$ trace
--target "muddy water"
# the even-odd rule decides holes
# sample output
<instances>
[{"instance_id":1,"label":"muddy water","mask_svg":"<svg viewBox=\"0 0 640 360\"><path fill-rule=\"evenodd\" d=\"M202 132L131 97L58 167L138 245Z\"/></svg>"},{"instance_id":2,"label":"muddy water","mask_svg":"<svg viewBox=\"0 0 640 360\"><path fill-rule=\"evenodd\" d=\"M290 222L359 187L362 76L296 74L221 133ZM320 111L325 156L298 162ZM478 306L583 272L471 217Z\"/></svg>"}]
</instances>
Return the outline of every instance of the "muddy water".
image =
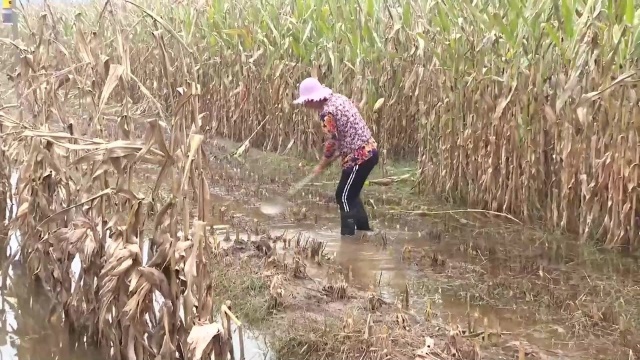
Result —
<instances>
[{"instance_id":1,"label":"muddy water","mask_svg":"<svg viewBox=\"0 0 640 360\"><path fill-rule=\"evenodd\" d=\"M3 264L0 285L0 359L40 360L59 359L79 360L83 359L100 360L105 359L96 348L72 342L59 315L60 313L51 298L36 286L26 271L26 267L18 256L20 244L19 234L12 234L7 241L8 231L6 224L0 224L0 237L4 245L0 251L0 263ZM12 204L8 201L6 218L10 217L9 210L14 215L17 210L17 204ZM12 186L15 192L16 176L11 177Z\"/></svg>"},{"instance_id":2,"label":"muddy water","mask_svg":"<svg viewBox=\"0 0 640 360\"><path fill-rule=\"evenodd\" d=\"M338 263L351 268L352 279L348 279L352 286L366 291L373 284L384 299L393 303L407 285L412 288L425 281L424 270L416 271L411 265L402 261L401 254L404 246L424 247L430 243L425 238L417 236L416 231L401 231L393 224L386 225L373 221L373 227L383 227L388 237L388 246L384 248L375 243L356 239L342 240L338 232L338 221L337 212L334 205L305 204L312 215L303 221L293 222L280 218L268 217L260 213L256 205L249 201L243 204L231 199L228 193L219 189L213 202L217 204L224 203L231 210L268 223L274 233L279 234L286 230L292 235L298 232L302 232L318 240L326 242L326 253L333 255ZM51 303L27 286L30 282L21 277L20 265L16 264L11 270L11 284L7 284L7 291L0 292L0 320L3 324L0 328L4 333L0 335L0 340L5 339L4 343L0 344L0 355L4 358L39 359L102 359L96 350L71 346L69 339L64 337L65 331L60 331L60 326L50 314ZM468 313L476 313L481 327L483 318L487 318L489 327L512 333L514 338L522 339L547 349L566 348L555 343L551 339L556 333L548 331L553 325L522 320L511 310L469 305L453 296L448 290L436 287L430 290L430 301L435 313L446 319L451 313L451 319L465 323ZM245 331L245 359L271 359L264 338ZM417 318L421 318L427 299L412 299L411 309ZM318 269L312 276L321 277L324 271ZM567 358L578 359L582 357L576 355ZM566 358L557 355L554 359ZM238 351L239 343L234 347Z\"/></svg>"},{"instance_id":3,"label":"muddy water","mask_svg":"<svg viewBox=\"0 0 640 360\"><path fill-rule=\"evenodd\" d=\"M412 265L402 261L402 251L405 246L420 248L429 247L429 241L423 236L419 236L417 231L400 231L397 224L382 224L374 220L371 226L382 229L387 237L388 243L386 247L381 246L379 241L364 241L357 236L352 239L342 238L339 233L339 219L335 205L304 203L309 215L302 221L288 221L282 216L268 216L261 213L256 205L242 204L230 199L230 194L221 189L217 189L215 201L221 202L231 211L240 213L268 224L273 235L280 235L286 230L291 236L299 232L326 243L325 253L333 257L340 266L351 269L349 282L351 286L364 291L375 289L383 299L390 303L400 299L402 293L408 286L411 294L419 284L429 283L422 268L419 273ZM418 322L422 322L427 305L446 322L459 323L464 329L470 320L476 323L476 329L485 327L491 331L496 331L518 340L523 340L540 348L548 350L547 355L554 359L586 359L591 357L582 355L568 342L558 341L559 335L565 331L557 325L537 321L533 319L523 319L521 315L511 309L501 309L488 306L477 306L455 297L454 291L436 287L430 290L429 299L421 298L411 299L410 311ZM317 269L313 272L313 264L309 264L309 274L313 277L323 278L327 269Z\"/></svg>"},{"instance_id":4,"label":"muddy water","mask_svg":"<svg viewBox=\"0 0 640 360\"><path fill-rule=\"evenodd\" d=\"M18 233L8 237L9 232L6 224L0 224L0 241L4 245L0 250L0 262L3 266L0 278L0 359L36 360L61 359L77 360L86 359L104 359L96 349L80 345L73 344L67 335L68 331L60 331L63 325L59 321L59 312L55 311L54 304L48 296L37 289L26 272L26 268L15 254L19 252L20 241ZM17 205L8 202L6 218L17 212ZM12 187L15 191L17 175L11 178Z\"/></svg>"},{"instance_id":5,"label":"muddy water","mask_svg":"<svg viewBox=\"0 0 640 360\"><path fill-rule=\"evenodd\" d=\"M26 272L25 266L16 255L19 250L20 241L17 233L9 238L8 245L0 250L0 263L3 264L0 288L0 359L36 360L61 359L78 360L85 359L100 360L104 359L97 349L78 344L74 344L69 337L60 320L59 313L54 306L54 302L44 293L36 287ZM6 245L8 230L4 224L0 226L2 242ZM13 214L18 209L14 204Z\"/></svg>"},{"instance_id":6,"label":"muddy water","mask_svg":"<svg viewBox=\"0 0 640 360\"><path fill-rule=\"evenodd\" d=\"M10 277L5 291L0 292L0 317L1 325L0 344L0 356L4 359L36 360L61 359L77 360L86 359L99 360L104 359L97 349L78 345L73 345L66 332L61 330L62 324L58 322L57 313L50 310L53 304L45 294L40 294L32 287L32 283L25 275L21 264L17 263L13 266L13 276Z\"/></svg>"}]
</instances>

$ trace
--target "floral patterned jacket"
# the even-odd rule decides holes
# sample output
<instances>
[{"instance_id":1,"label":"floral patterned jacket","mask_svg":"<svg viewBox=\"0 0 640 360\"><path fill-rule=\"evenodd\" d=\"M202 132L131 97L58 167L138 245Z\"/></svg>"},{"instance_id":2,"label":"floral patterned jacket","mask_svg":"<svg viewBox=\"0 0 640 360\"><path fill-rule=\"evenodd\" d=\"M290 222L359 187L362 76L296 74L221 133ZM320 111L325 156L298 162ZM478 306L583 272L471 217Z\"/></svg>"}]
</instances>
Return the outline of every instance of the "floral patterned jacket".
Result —
<instances>
[{"instance_id":1,"label":"floral patterned jacket","mask_svg":"<svg viewBox=\"0 0 640 360\"><path fill-rule=\"evenodd\" d=\"M322 127L325 135L324 158L331 158L338 153L342 156L342 168L347 169L360 164L367 160L372 156L377 153L377 143L373 138L371 132L354 103L350 99L343 95L334 93L329 98L325 104L323 110L320 114L320 118L322 121Z\"/></svg>"}]
</instances>

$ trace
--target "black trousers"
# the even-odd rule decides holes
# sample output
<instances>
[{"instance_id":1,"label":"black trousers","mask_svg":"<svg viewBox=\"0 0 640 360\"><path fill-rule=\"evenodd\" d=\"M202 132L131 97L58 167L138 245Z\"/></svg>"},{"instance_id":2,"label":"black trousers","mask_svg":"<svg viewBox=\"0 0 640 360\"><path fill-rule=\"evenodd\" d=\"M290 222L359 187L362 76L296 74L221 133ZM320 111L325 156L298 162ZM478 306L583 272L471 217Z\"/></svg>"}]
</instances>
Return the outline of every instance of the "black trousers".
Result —
<instances>
[{"instance_id":1,"label":"black trousers","mask_svg":"<svg viewBox=\"0 0 640 360\"><path fill-rule=\"evenodd\" d=\"M355 208L355 204L367 179L374 167L378 164L379 158L377 151L374 155L362 163L347 169L343 169L335 194L336 201L340 208L340 212L348 212Z\"/></svg>"}]
</instances>

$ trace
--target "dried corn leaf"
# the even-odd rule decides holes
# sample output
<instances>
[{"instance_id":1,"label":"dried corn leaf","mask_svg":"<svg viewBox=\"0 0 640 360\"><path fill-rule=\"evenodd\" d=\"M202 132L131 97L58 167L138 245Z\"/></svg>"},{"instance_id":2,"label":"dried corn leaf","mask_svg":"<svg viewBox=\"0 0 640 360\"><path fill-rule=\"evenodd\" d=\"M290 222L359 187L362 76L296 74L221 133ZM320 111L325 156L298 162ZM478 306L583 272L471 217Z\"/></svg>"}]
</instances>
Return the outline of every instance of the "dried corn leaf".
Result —
<instances>
[{"instance_id":1,"label":"dried corn leaf","mask_svg":"<svg viewBox=\"0 0 640 360\"><path fill-rule=\"evenodd\" d=\"M192 329L188 336L187 341L189 345L189 351L192 352L194 360L200 360L202 357L204 351L214 337L223 333L223 329L220 323L211 323L209 324L199 325L195 325Z\"/></svg>"}]
</instances>

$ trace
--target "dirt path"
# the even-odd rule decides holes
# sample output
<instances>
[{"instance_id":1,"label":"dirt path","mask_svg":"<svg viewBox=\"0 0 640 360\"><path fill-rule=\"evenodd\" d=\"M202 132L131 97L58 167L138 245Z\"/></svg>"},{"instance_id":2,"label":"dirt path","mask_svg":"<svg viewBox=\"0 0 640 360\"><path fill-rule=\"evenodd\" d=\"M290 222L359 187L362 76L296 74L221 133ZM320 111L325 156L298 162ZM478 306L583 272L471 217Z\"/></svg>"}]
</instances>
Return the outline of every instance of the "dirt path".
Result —
<instances>
[{"instance_id":1,"label":"dirt path","mask_svg":"<svg viewBox=\"0 0 640 360\"><path fill-rule=\"evenodd\" d=\"M243 229L254 242L261 238L272 244L282 244L284 239L298 239L300 244L285 248L276 246L280 264L295 264L300 259L304 260L305 273L312 279L290 281L287 286L299 294L279 314L292 328L306 322L300 319L320 316L344 323L349 316L359 316L364 323L372 309L367 307L373 296L380 299L379 322L400 336L411 351L402 353L404 357L423 345L425 337L433 338L442 352L452 347L451 332L456 329L465 343L456 345L459 351L480 352L487 358L512 358L523 351L528 356L557 359L629 358L629 349L637 351L629 325L634 323L634 304L627 307L626 319L622 319L622 309L610 307L616 299L632 299L635 290L631 277L635 265L595 250L575 245L568 240L479 214L450 214L424 219L389 214L400 209L416 207L416 199L403 184L388 188L365 188L365 195L378 209L371 209L374 226L381 230L380 234L351 242L340 241L331 184L318 184L303 192L284 216L272 219L260 213L256 207L267 194L282 193L296 179L304 175L306 166L294 159L251 151L243 165L214 159L233 150L234 144L220 142L212 150L212 167L216 176L214 191L220 216L233 219L234 227ZM326 291L338 285L335 272L343 274L349 299L336 298ZM320 264L309 253L305 240L325 248ZM239 253L255 252L253 247L242 245ZM618 276L615 281L603 282L604 278L613 274ZM278 271L274 270L266 277L270 282ZM350 349L351 353L364 356L364 352ZM398 308L408 297L410 305ZM396 339L395 348L401 347Z\"/></svg>"}]
</instances>

